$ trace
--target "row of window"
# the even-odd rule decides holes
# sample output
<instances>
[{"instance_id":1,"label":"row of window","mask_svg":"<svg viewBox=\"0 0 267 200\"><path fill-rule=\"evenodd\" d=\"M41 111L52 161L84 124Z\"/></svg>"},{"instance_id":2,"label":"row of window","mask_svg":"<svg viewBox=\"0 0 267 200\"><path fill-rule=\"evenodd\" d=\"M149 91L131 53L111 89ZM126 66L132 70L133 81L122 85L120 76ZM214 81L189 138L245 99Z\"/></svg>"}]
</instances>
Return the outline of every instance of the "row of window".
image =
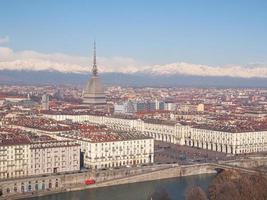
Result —
<instances>
[{"instance_id":1,"label":"row of window","mask_svg":"<svg viewBox=\"0 0 267 200\"><path fill-rule=\"evenodd\" d=\"M149 163L146 160L146 159L141 160L143 159L140 160L136 160L124 161L109 163L98 165L94 165L93 168L98 169L108 168L115 167L119 167L127 165L145 164Z\"/></svg>"},{"instance_id":2,"label":"row of window","mask_svg":"<svg viewBox=\"0 0 267 200\"><path fill-rule=\"evenodd\" d=\"M40 183L39 184L37 180L35 183L36 184L31 184L31 183L29 180L28 186L24 186L27 184L21 183L20 190L20 192L24 193L25 192L30 192L35 191L48 189L57 188L59 187L59 183L57 178L53 186L51 179L50 181L49 179L48 185L46 185L44 180ZM6 193L11 193L11 192L17 193L19 190L19 186L15 183L12 191L12 188L8 187L7 189L6 187ZM3 192L2 190L0 193Z\"/></svg>"}]
</instances>

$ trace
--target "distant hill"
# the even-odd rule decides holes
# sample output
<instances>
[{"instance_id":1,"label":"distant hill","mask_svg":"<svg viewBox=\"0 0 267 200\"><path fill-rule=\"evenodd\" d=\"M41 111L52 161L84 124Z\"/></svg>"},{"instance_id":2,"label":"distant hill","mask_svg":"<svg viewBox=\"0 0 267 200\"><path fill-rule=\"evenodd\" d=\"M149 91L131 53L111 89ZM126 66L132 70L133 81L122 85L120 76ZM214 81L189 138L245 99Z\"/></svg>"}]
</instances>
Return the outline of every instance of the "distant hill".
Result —
<instances>
[{"instance_id":1,"label":"distant hill","mask_svg":"<svg viewBox=\"0 0 267 200\"><path fill-rule=\"evenodd\" d=\"M267 78L246 78L224 77L202 76L183 75L177 74L172 75L168 74L151 74L147 72L140 72L136 73L101 73L102 80L105 85L118 85L138 87L146 86L163 87L169 86L170 87L188 86L197 87L267 87ZM31 71L21 70L23 71L15 70L0 70L0 83L5 83L38 84L70 84L80 86L84 85L88 79L89 79L90 75L81 73L66 73L55 71Z\"/></svg>"}]
</instances>

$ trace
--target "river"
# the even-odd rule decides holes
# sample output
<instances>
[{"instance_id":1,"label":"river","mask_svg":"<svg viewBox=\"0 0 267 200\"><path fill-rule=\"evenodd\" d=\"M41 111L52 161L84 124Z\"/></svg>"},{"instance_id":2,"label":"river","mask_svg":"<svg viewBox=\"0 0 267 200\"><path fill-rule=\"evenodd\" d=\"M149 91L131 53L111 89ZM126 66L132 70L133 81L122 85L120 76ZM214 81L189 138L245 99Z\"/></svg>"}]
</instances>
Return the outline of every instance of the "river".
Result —
<instances>
[{"instance_id":1,"label":"river","mask_svg":"<svg viewBox=\"0 0 267 200\"><path fill-rule=\"evenodd\" d=\"M61 193L46 196L30 198L30 200L147 200L150 195L154 192L163 190L168 193L169 197L173 200L185 200L185 191L189 188L193 186L200 186L204 189L207 189L208 185L215 175L213 174L209 174L207 175L202 175L183 177L168 179L152 181L140 183L135 183L108 187L91 189L80 191Z\"/></svg>"}]
</instances>

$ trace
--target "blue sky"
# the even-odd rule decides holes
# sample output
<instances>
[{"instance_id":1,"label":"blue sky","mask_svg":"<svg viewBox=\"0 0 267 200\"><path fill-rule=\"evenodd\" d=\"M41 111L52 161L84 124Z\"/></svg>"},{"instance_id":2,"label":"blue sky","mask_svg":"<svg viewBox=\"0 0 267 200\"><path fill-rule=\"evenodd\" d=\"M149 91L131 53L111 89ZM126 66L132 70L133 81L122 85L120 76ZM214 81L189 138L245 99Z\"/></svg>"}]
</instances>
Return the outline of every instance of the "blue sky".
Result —
<instances>
[{"instance_id":1,"label":"blue sky","mask_svg":"<svg viewBox=\"0 0 267 200\"><path fill-rule=\"evenodd\" d=\"M4 45L16 51L29 50L45 53L59 52L73 55L86 56L91 54L93 40L96 39L98 52L101 56L108 57L116 56L129 57L144 63L155 64L163 64L175 62L185 62L217 66L232 64L243 65L251 63L267 63L267 0L261 0L173 0L155 1L146 0L125 1L127 0L107 1L99 0L95 1L75 0L3 0L0 4L0 37L9 36L10 42Z\"/></svg>"}]
</instances>

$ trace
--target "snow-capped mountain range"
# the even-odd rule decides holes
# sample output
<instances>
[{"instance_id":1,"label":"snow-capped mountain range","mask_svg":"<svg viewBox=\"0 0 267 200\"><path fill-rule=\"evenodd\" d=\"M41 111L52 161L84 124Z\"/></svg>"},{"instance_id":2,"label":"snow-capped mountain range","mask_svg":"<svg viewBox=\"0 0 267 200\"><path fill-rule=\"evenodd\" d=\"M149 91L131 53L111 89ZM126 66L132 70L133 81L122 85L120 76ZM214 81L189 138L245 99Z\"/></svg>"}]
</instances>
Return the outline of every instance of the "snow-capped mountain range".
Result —
<instances>
[{"instance_id":1,"label":"snow-capped mountain range","mask_svg":"<svg viewBox=\"0 0 267 200\"><path fill-rule=\"evenodd\" d=\"M212 66L201 64L195 64L184 62L179 62L167 64L152 64L140 63L134 59L123 57L97 57L97 61L100 74L103 76L103 81L109 84L146 85L185 85L195 85L206 86L204 85L225 86L229 85L236 86L267 86L267 65L263 64L250 64L243 66L238 65L216 66ZM46 54L33 51L14 51L10 48L6 47L0 47L0 82L35 82L36 77L40 77L39 79L40 83L56 83L60 80L64 83L73 82L82 83L87 80L91 69L91 59L87 57L69 55L60 53ZM41 78L46 76L46 79Z\"/></svg>"}]
</instances>

